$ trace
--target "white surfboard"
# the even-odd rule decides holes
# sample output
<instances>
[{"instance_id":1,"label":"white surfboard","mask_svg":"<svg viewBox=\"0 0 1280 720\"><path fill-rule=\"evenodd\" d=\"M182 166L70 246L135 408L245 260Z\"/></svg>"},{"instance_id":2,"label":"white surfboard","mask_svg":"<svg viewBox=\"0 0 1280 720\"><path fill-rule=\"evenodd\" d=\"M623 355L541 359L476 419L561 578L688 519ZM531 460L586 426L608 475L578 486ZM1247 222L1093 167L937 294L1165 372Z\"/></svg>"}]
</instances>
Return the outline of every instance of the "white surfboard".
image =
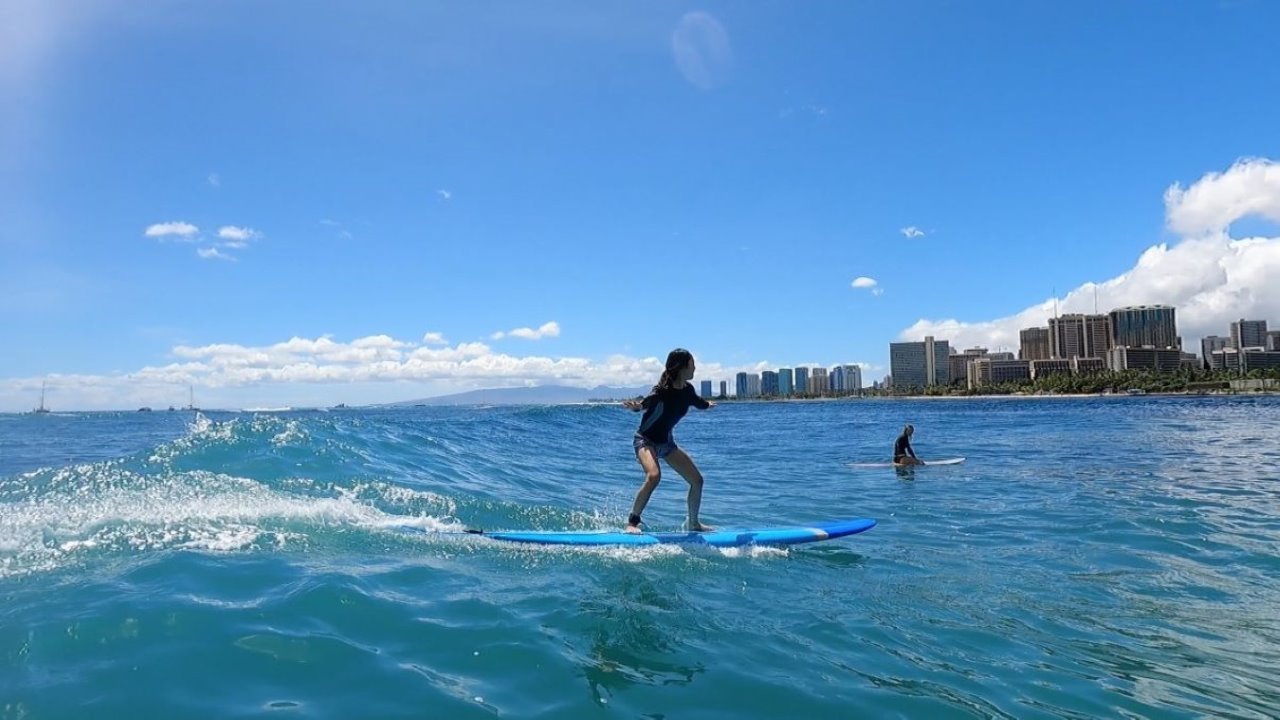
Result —
<instances>
[{"instance_id":1,"label":"white surfboard","mask_svg":"<svg viewBox=\"0 0 1280 720\"><path fill-rule=\"evenodd\" d=\"M850 467L867 468L908 467L914 467L907 465L896 465L891 462L879 462L877 463L850 463ZM966 458L962 457L937 460L926 460L923 464L927 466L944 465L956 465L964 462Z\"/></svg>"}]
</instances>

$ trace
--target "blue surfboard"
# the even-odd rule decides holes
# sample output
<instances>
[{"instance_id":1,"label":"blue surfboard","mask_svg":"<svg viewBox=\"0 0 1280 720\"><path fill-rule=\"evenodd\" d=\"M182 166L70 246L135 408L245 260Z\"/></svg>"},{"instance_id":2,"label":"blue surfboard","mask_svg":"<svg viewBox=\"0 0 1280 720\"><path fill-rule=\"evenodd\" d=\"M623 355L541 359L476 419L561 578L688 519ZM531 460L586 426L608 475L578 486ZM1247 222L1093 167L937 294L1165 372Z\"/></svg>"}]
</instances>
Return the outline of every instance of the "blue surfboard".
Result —
<instances>
[{"instance_id":1,"label":"blue surfboard","mask_svg":"<svg viewBox=\"0 0 1280 720\"><path fill-rule=\"evenodd\" d=\"M613 531L577 532L551 531L471 531L492 539L511 542L548 545L591 546L642 546L666 544L704 545L713 547L766 546L784 546L830 540L863 532L875 526L877 521L871 519L850 519L822 522L804 526L745 529L728 529L703 532L661 532L637 534Z\"/></svg>"}]
</instances>

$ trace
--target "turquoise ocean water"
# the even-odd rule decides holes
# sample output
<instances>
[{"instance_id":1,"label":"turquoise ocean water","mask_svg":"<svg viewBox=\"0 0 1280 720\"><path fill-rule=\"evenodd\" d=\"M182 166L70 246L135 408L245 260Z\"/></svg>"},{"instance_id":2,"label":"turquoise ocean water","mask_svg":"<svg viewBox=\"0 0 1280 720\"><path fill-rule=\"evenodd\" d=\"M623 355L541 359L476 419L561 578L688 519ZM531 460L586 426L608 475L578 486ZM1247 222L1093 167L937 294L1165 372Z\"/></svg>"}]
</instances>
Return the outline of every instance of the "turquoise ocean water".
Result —
<instances>
[{"instance_id":1,"label":"turquoise ocean water","mask_svg":"<svg viewBox=\"0 0 1280 720\"><path fill-rule=\"evenodd\" d=\"M479 537L404 530L617 528L641 479L629 444L638 416L614 406L443 408L274 413L103 413L0 416L0 718L679 718L805 717L1262 718L1280 716L1280 398L1092 398L727 404L688 416L676 433L708 477L703 519L720 526L792 524L843 517L875 517L878 527L848 539L787 549L560 549L506 545ZM916 424L915 448L923 457L967 456L965 464L906 472L848 465L885 459L902 422ZM677 528L683 517L684 483L668 470L645 516L654 528Z\"/></svg>"}]
</instances>

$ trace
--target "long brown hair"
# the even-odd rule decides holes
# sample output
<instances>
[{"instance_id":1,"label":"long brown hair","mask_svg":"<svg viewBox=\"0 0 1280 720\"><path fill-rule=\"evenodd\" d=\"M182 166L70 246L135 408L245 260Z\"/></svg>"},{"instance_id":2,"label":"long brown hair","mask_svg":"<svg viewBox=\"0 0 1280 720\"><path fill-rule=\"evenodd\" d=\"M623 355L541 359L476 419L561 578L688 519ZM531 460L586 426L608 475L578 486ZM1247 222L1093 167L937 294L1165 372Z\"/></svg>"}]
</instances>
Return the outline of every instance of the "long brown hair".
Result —
<instances>
[{"instance_id":1,"label":"long brown hair","mask_svg":"<svg viewBox=\"0 0 1280 720\"><path fill-rule=\"evenodd\" d=\"M681 348L676 348L669 353L666 361L665 368L658 382L653 388L653 392L657 392L671 389L679 373L693 360L693 356L688 350Z\"/></svg>"}]
</instances>

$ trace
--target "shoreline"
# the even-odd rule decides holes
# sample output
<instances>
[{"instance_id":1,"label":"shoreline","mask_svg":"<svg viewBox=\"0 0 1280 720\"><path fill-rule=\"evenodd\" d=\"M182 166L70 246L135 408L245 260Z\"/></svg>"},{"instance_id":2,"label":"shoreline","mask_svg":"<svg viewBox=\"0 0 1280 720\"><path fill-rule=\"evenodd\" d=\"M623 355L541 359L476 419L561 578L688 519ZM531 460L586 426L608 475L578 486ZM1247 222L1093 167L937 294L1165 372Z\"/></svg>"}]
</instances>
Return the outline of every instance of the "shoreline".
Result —
<instances>
[{"instance_id":1,"label":"shoreline","mask_svg":"<svg viewBox=\"0 0 1280 720\"><path fill-rule=\"evenodd\" d=\"M736 404L741 403L793 403L861 401L870 400L898 400L915 401L989 399L1031 400L1044 399L1048 400L1067 399L1108 398L1138 399L1156 397L1248 397L1280 395L1280 391L1272 390L1249 390L1233 392L1158 392L1150 391L1140 394L1118 393L1046 393L1038 394L1030 393L955 395L872 395L856 397L826 398L752 398L739 400L732 397L714 401Z\"/></svg>"},{"instance_id":2,"label":"shoreline","mask_svg":"<svg viewBox=\"0 0 1280 720\"><path fill-rule=\"evenodd\" d=\"M1223 391L1207 392L1148 392L1141 394L1117 393L1077 393L946 395L876 395L841 397L799 398L753 398L739 400L731 396L723 399L712 398L713 402L732 404L787 404L853 402L884 400L907 401L950 401L999 399L1004 400L1057 400L1098 398L1131 399L1179 397L1202 398L1230 398L1280 396L1280 390L1245 390L1230 392ZM227 408L203 408L199 411L224 414L252 413L265 414L276 414L306 412L329 412L334 408L324 407L298 407L294 408L247 409ZM624 400L595 400L583 402L563 403L493 403L482 407L620 405ZM92 413L134 413L138 410L120 409L96 409L92 410L59 410L50 414L63 416ZM395 406L372 405L368 406L348 406L342 410L393 410ZM0 416L20 416L33 414L29 411L0 411ZM463 403L432 406L448 408L481 407L477 405ZM157 415L170 415L166 412L156 412Z\"/></svg>"}]
</instances>

